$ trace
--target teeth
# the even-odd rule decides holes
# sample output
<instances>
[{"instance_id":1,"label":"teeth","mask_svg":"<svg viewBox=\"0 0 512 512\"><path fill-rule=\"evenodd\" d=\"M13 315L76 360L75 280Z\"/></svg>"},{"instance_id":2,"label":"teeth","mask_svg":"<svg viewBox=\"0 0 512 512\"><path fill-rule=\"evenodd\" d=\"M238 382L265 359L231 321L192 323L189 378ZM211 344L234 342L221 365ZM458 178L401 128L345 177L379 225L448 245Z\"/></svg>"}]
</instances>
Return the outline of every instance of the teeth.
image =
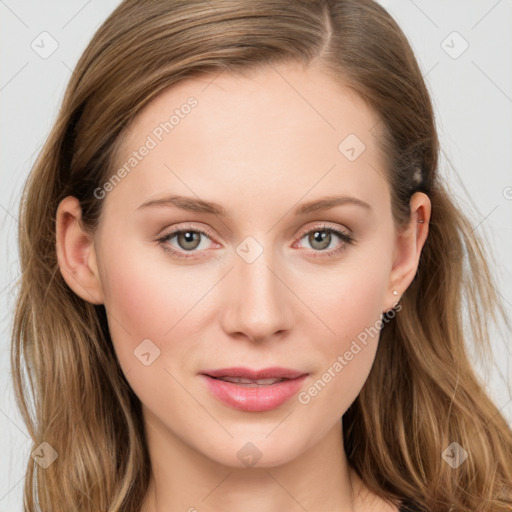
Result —
<instances>
[{"instance_id":1,"label":"teeth","mask_svg":"<svg viewBox=\"0 0 512 512\"><path fill-rule=\"evenodd\" d=\"M249 384L266 385L270 385L280 381L285 380L280 378L258 379L253 380L253 379L242 378L234 377L221 377L218 379L228 382L240 384Z\"/></svg>"}]
</instances>

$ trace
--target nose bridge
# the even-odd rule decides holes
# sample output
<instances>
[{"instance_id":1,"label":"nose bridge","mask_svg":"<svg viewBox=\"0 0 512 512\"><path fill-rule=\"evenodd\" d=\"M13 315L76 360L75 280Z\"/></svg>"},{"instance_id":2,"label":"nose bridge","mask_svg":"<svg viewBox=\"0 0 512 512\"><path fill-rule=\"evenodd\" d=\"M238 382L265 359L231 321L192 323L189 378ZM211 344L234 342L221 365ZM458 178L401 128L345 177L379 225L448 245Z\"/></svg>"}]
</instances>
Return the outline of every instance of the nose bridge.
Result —
<instances>
[{"instance_id":1,"label":"nose bridge","mask_svg":"<svg viewBox=\"0 0 512 512\"><path fill-rule=\"evenodd\" d=\"M231 274L228 307L224 317L225 323L224 328L231 333L242 333L253 340L262 340L278 332L289 329L292 324L290 301L291 294L280 279L284 280L273 267L279 267L270 248L266 249L252 237L247 237L236 249L233 272Z\"/></svg>"}]
</instances>

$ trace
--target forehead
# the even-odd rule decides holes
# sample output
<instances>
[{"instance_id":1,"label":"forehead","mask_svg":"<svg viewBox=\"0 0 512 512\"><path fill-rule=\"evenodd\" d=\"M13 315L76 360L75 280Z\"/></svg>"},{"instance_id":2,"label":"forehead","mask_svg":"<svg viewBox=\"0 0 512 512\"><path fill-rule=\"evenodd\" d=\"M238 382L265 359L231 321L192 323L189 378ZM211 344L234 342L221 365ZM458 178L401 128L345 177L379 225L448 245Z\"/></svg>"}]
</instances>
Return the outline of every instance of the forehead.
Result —
<instances>
[{"instance_id":1,"label":"forehead","mask_svg":"<svg viewBox=\"0 0 512 512\"><path fill-rule=\"evenodd\" d=\"M148 104L133 120L118 153L118 167L126 164L131 155L150 141L152 148L139 160L112 196L121 195L134 207L159 193L178 187L181 191L207 197L212 186L223 186L227 199L235 190L237 195L251 197L270 188L282 199L285 195L297 199L317 184L325 191L344 182L353 194L362 193L364 188L383 187L382 156L374 138L379 118L355 92L335 81L320 68L288 64L253 70L243 75L224 72L191 78L167 88Z\"/></svg>"}]
</instances>

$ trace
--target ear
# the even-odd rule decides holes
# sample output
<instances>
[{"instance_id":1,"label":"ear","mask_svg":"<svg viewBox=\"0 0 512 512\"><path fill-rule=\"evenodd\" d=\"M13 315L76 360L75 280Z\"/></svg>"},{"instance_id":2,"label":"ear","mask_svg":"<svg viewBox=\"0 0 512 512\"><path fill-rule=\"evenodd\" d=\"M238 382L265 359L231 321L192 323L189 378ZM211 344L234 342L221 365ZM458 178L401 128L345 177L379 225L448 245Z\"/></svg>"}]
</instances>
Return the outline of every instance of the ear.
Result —
<instances>
[{"instance_id":1,"label":"ear","mask_svg":"<svg viewBox=\"0 0 512 512\"><path fill-rule=\"evenodd\" d=\"M104 298L98 271L95 250L92 236L82 228L81 215L81 207L78 199L72 196L68 196L59 203L56 215L56 248L58 262L62 276L70 288L83 299L93 304L104 304Z\"/></svg>"},{"instance_id":2,"label":"ear","mask_svg":"<svg viewBox=\"0 0 512 512\"><path fill-rule=\"evenodd\" d=\"M431 212L431 203L429 197L425 194L421 192L417 192L411 197L410 204L410 218L408 223L402 228L397 233L393 265L391 273L387 298L384 311L388 311L397 304L401 296L409 286L413 280L416 274L422 249L427 238L429 227L429 223ZM397 291L396 295L392 292Z\"/></svg>"}]
</instances>

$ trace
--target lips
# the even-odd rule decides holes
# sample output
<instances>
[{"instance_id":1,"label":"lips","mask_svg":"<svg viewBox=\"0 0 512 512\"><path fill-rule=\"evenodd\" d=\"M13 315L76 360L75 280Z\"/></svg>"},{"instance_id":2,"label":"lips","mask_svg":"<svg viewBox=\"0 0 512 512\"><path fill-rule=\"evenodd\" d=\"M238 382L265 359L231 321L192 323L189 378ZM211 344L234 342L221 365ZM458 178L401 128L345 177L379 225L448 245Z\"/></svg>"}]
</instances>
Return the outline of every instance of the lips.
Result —
<instances>
[{"instance_id":1,"label":"lips","mask_svg":"<svg viewBox=\"0 0 512 512\"><path fill-rule=\"evenodd\" d=\"M226 378L245 379L251 381L262 381L268 379L294 379L306 374L308 372L303 372L281 367L271 367L259 370L254 370L249 368L239 367L230 367L232 368L227 368L212 370L207 370L200 372L203 374L215 378L225 379Z\"/></svg>"},{"instance_id":2,"label":"lips","mask_svg":"<svg viewBox=\"0 0 512 512\"><path fill-rule=\"evenodd\" d=\"M278 407L288 400L299 391L308 374L300 371L278 367L255 370L245 368L229 368L213 370L207 370L201 373L201 377L212 394L223 403L238 410L257 412L267 411Z\"/></svg>"},{"instance_id":3,"label":"lips","mask_svg":"<svg viewBox=\"0 0 512 512\"><path fill-rule=\"evenodd\" d=\"M251 386L262 386L274 384L277 382L281 382L286 379L255 379L257 380L234 377L215 377L216 379L238 384Z\"/></svg>"}]
</instances>

